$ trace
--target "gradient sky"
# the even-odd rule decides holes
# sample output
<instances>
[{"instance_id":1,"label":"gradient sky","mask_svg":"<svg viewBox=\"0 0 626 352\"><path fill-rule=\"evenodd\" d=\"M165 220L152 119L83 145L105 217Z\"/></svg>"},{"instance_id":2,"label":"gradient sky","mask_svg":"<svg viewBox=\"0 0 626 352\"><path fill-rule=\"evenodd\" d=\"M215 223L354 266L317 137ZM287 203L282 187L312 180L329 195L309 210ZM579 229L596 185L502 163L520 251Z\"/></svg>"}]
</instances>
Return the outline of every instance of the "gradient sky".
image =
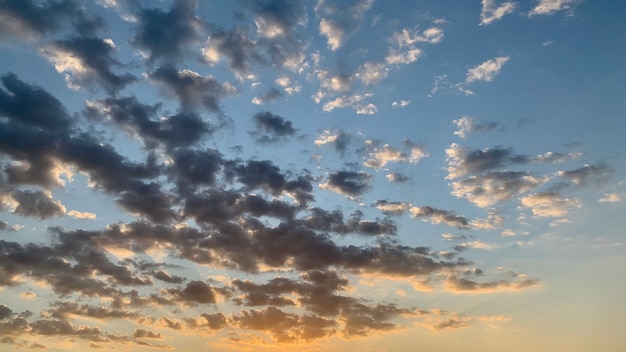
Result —
<instances>
[{"instance_id":1,"label":"gradient sky","mask_svg":"<svg viewBox=\"0 0 626 352\"><path fill-rule=\"evenodd\" d=\"M64 351L94 349L140 351L167 349L190 351L624 351L626 252L625 244L626 151L626 2L589 0L245 1L0 0L0 349Z\"/></svg>"}]
</instances>

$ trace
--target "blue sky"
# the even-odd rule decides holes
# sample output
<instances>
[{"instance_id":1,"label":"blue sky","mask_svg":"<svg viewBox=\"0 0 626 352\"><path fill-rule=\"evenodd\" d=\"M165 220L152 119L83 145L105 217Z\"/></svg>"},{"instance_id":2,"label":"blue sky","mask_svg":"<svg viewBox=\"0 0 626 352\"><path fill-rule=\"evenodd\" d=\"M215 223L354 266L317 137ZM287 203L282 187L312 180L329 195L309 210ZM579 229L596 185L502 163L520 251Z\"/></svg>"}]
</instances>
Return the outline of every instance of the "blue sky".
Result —
<instances>
[{"instance_id":1,"label":"blue sky","mask_svg":"<svg viewBox=\"0 0 626 352\"><path fill-rule=\"evenodd\" d=\"M564 350L577 351L620 351L626 348L620 330L625 308L620 294L625 291L624 204L626 185L623 134L626 123L626 32L624 3L585 0L479 1L231 1L5 1L0 1L0 342L3 350L43 349L202 350L404 351L408 349L488 351Z\"/></svg>"}]
</instances>

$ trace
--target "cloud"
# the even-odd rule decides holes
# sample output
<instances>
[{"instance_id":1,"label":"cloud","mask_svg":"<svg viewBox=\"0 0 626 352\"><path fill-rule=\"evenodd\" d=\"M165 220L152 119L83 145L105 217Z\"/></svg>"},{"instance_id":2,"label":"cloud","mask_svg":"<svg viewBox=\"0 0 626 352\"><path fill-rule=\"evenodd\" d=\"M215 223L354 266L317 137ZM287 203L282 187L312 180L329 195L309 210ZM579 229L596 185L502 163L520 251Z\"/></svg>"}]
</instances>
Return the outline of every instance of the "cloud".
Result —
<instances>
[{"instance_id":1,"label":"cloud","mask_svg":"<svg viewBox=\"0 0 626 352\"><path fill-rule=\"evenodd\" d=\"M429 155L423 146L411 143L410 141L406 141L405 145L409 148L409 152L402 152L386 144L385 144L380 148L375 146L369 154L369 158L364 163L365 166L376 169L384 167L390 162L394 162L398 163L402 162L417 163L423 158Z\"/></svg>"},{"instance_id":2,"label":"cloud","mask_svg":"<svg viewBox=\"0 0 626 352\"><path fill-rule=\"evenodd\" d=\"M14 121L27 126L38 127L59 133L62 133L69 128L72 123L72 118L61 103L52 95L40 87L28 84L22 81L13 73L1 75L1 79L4 89L0 90L0 113L10 118Z\"/></svg>"},{"instance_id":3,"label":"cloud","mask_svg":"<svg viewBox=\"0 0 626 352\"><path fill-rule=\"evenodd\" d=\"M112 55L115 46L112 40L93 37L83 37L75 36L67 39L55 41L42 49L40 53L53 63L57 71L66 73L65 77L70 88L79 89L85 87L93 87L96 83L103 87L109 94L113 95L137 79L132 74L117 74L112 71L112 66L122 66Z\"/></svg>"},{"instance_id":4,"label":"cloud","mask_svg":"<svg viewBox=\"0 0 626 352\"><path fill-rule=\"evenodd\" d=\"M540 192L542 193L537 193L521 198L521 205L526 208L529 208L536 217L562 217L568 214L571 210L582 207L581 199L574 198L566 198L555 192Z\"/></svg>"},{"instance_id":5,"label":"cloud","mask_svg":"<svg viewBox=\"0 0 626 352\"><path fill-rule=\"evenodd\" d=\"M299 31L305 26L308 20L306 10L302 1L282 1L260 2L247 1L245 9L253 16L257 36L252 36L248 27L237 27L230 29L210 28L210 32L202 52L205 60L211 64L215 64L224 59L228 61L230 69L240 78L246 76L252 69L253 64L259 64L276 68L285 68L297 72L301 70L305 55L304 51L306 46ZM292 87L290 95L300 88Z\"/></svg>"},{"instance_id":6,"label":"cloud","mask_svg":"<svg viewBox=\"0 0 626 352\"><path fill-rule=\"evenodd\" d=\"M602 198L598 199L598 202L605 202L614 203L621 202L622 200L622 196L621 194L616 192L611 192L613 193L606 193Z\"/></svg>"},{"instance_id":7,"label":"cloud","mask_svg":"<svg viewBox=\"0 0 626 352\"><path fill-rule=\"evenodd\" d=\"M412 102L409 100L399 100L401 101L396 101L392 102L392 107L397 108L403 108L409 105Z\"/></svg>"},{"instance_id":8,"label":"cloud","mask_svg":"<svg viewBox=\"0 0 626 352\"><path fill-rule=\"evenodd\" d=\"M456 245L455 249L460 252L463 251L468 248L479 249L490 251L498 248L499 246L495 244L492 244L481 241L466 241L468 242L463 242Z\"/></svg>"},{"instance_id":9,"label":"cloud","mask_svg":"<svg viewBox=\"0 0 626 352\"><path fill-rule=\"evenodd\" d=\"M275 100L280 98L283 94L275 88L271 88L271 89L252 99L252 103L256 105L261 105Z\"/></svg>"},{"instance_id":10,"label":"cloud","mask_svg":"<svg viewBox=\"0 0 626 352\"><path fill-rule=\"evenodd\" d=\"M203 137L211 133L217 128L201 118L196 112L182 112L174 115L157 117L161 104L151 105L140 103L135 96L129 97L99 99L92 101L87 101L85 112L87 116L93 119L109 122L117 126L131 137L142 140L145 147L153 149L162 144L170 149L192 145L197 142Z\"/></svg>"},{"instance_id":11,"label":"cloud","mask_svg":"<svg viewBox=\"0 0 626 352\"><path fill-rule=\"evenodd\" d=\"M486 25L490 24L495 21L499 20L506 15L512 13L515 9L517 5L515 2L511 2L509 1L501 3L499 6L496 6L495 0L481 0L482 7L480 17L481 20L480 25Z\"/></svg>"},{"instance_id":12,"label":"cloud","mask_svg":"<svg viewBox=\"0 0 626 352\"><path fill-rule=\"evenodd\" d=\"M399 173L389 173L391 174L387 174L386 177L390 182L397 183L402 183L406 182L410 180L410 177L406 175Z\"/></svg>"},{"instance_id":13,"label":"cloud","mask_svg":"<svg viewBox=\"0 0 626 352\"><path fill-rule=\"evenodd\" d=\"M512 149L496 147L497 148L473 149L463 147L453 142L446 150L448 164L448 174L447 179L455 179L470 174L476 174L497 168L512 164L524 164L530 162L531 158L524 155L514 154Z\"/></svg>"},{"instance_id":14,"label":"cloud","mask_svg":"<svg viewBox=\"0 0 626 352\"><path fill-rule=\"evenodd\" d=\"M96 214L88 212L82 212L74 210L67 211L67 215L73 218L80 219L96 220Z\"/></svg>"},{"instance_id":15,"label":"cloud","mask_svg":"<svg viewBox=\"0 0 626 352\"><path fill-rule=\"evenodd\" d=\"M22 39L35 39L46 34L62 29L63 25L70 23L77 32L84 34L90 34L104 25L102 18L88 18L81 3L77 1L67 0L56 2L51 2L41 3L30 0L24 0L22 1L4 1L0 7L0 37L14 37Z\"/></svg>"},{"instance_id":16,"label":"cloud","mask_svg":"<svg viewBox=\"0 0 626 352\"><path fill-rule=\"evenodd\" d=\"M352 133L348 131L341 130L339 131L323 130L317 137L313 143L317 146L322 146L327 144L331 144L336 151L343 155L347 151L349 146L352 139Z\"/></svg>"},{"instance_id":17,"label":"cloud","mask_svg":"<svg viewBox=\"0 0 626 352\"><path fill-rule=\"evenodd\" d=\"M220 112L221 110L219 102L222 98L237 94L237 90L233 85L228 82L221 84L214 77L210 75L203 76L196 72L186 69L180 71L171 66L162 66L149 75L150 79L161 86L166 92L178 98L180 102L181 106L184 110L192 110L201 107L207 108L214 112Z\"/></svg>"},{"instance_id":18,"label":"cloud","mask_svg":"<svg viewBox=\"0 0 626 352\"><path fill-rule=\"evenodd\" d=\"M530 11L529 16L530 17L537 15L550 15L554 13L559 11L571 9L579 0L538 0L536 6Z\"/></svg>"},{"instance_id":19,"label":"cloud","mask_svg":"<svg viewBox=\"0 0 626 352\"><path fill-rule=\"evenodd\" d=\"M459 216L450 211L439 209L429 206L418 207L405 202L392 202L385 200L379 200L373 204L377 208L385 215L396 216L400 216L407 212L409 212L413 218L421 218L426 221L436 224L443 224L461 229L467 229L471 227L468 219L462 216Z\"/></svg>"},{"instance_id":20,"label":"cloud","mask_svg":"<svg viewBox=\"0 0 626 352\"><path fill-rule=\"evenodd\" d=\"M372 0L354 0L344 3L339 4L330 2L326 0L318 0L315 8L316 16L321 17L319 27L320 34L326 37L329 48L334 51L343 45L346 38L355 33L359 28L360 24L366 13L371 7L374 1Z\"/></svg>"},{"instance_id":21,"label":"cloud","mask_svg":"<svg viewBox=\"0 0 626 352\"><path fill-rule=\"evenodd\" d=\"M364 172L344 171L337 171L328 175L327 182L320 184L320 188L329 190L346 196L350 198L358 197L369 190L370 188L371 175Z\"/></svg>"},{"instance_id":22,"label":"cloud","mask_svg":"<svg viewBox=\"0 0 626 352\"><path fill-rule=\"evenodd\" d=\"M408 210L413 218L422 218L434 224L443 224L461 229L466 229L470 228L468 219L462 216L457 215L452 212L435 208L428 206L421 207L412 207Z\"/></svg>"},{"instance_id":23,"label":"cloud","mask_svg":"<svg viewBox=\"0 0 626 352\"><path fill-rule=\"evenodd\" d=\"M594 165L586 164L582 167L574 170L562 171L558 171L556 175L569 179L573 183L577 185L585 185L591 182L597 186L601 186L605 184L613 173L614 172L612 168L605 164Z\"/></svg>"},{"instance_id":24,"label":"cloud","mask_svg":"<svg viewBox=\"0 0 626 352\"><path fill-rule=\"evenodd\" d=\"M338 97L331 101L326 102L323 106L323 110L326 112L332 112L334 109L339 108L352 107L357 114L371 115L377 113L377 107L372 103L363 103L362 101L367 98L369 98L373 95L368 93L363 95L347 95Z\"/></svg>"},{"instance_id":25,"label":"cloud","mask_svg":"<svg viewBox=\"0 0 626 352\"><path fill-rule=\"evenodd\" d=\"M417 43L425 43L436 44L442 41L444 37L444 33L442 29L437 27L430 27L420 32L416 29L412 30L405 28L400 32L394 32L392 37L398 47L410 47Z\"/></svg>"},{"instance_id":26,"label":"cloud","mask_svg":"<svg viewBox=\"0 0 626 352\"><path fill-rule=\"evenodd\" d=\"M16 205L12 212L19 215L36 217L43 220L52 217L64 215L66 211L65 207L61 203L61 202L52 198L51 194L40 191L16 190L10 193L10 197L15 201Z\"/></svg>"},{"instance_id":27,"label":"cloud","mask_svg":"<svg viewBox=\"0 0 626 352\"><path fill-rule=\"evenodd\" d=\"M446 287L450 292L457 293L469 293L473 294L509 291L521 291L539 285L539 281L538 280L517 275L517 277L512 280L503 279L501 280L485 282L478 282L470 279L457 277L450 278L446 283Z\"/></svg>"},{"instance_id":28,"label":"cloud","mask_svg":"<svg viewBox=\"0 0 626 352\"><path fill-rule=\"evenodd\" d=\"M250 133L258 143L275 143L290 137L296 133L296 129L292 126L292 122L285 119L284 117L267 112L259 112L254 114L253 120L257 129L250 132Z\"/></svg>"},{"instance_id":29,"label":"cloud","mask_svg":"<svg viewBox=\"0 0 626 352\"><path fill-rule=\"evenodd\" d=\"M458 130L454 132L454 135L457 135L462 138L466 138L472 133L477 131L481 131L485 132L493 130L498 127L498 123L492 121L481 123L476 123L473 118L468 116L464 116L459 119L453 120L453 123L457 126Z\"/></svg>"},{"instance_id":30,"label":"cloud","mask_svg":"<svg viewBox=\"0 0 626 352\"><path fill-rule=\"evenodd\" d=\"M491 82L499 73L503 66L509 59L509 57L496 57L496 58L488 60L477 66L469 69L466 75L465 83L471 83L476 81L480 81Z\"/></svg>"},{"instance_id":31,"label":"cloud","mask_svg":"<svg viewBox=\"0 0 626 352\"><path fill-rule=\"evenodd\" d=\"M174 288L168 289L168 293L174 296L178 299L188 304L207 304L216 303L216 293L213 287L201 281L194 280L189 282L184 289L178 289Z\"/></svg>"},{"instance_id":32,"label":"cloud","mask_svg":"<svg viewBox=\"0 0 626 352\"><path fill-rule=\"evenodd\" d=\"M457 181L451 183L453 189L451 193L455 196L461 198L465 198L476 205L482 208L491 206L497 203L511 199L528 191L531 190L548 181L548 179L535 176L527 172L502 171L496 172L489 172L483 175L472 176L463 180Z\"/></svg>"},{"instance_id":33,"label":"cloud","mask_svg":"<svg viewBox=\"0 0 626 352\"><path fill-rule=\"evenodd\" d=\"M143 53L149 64L159 61L169 64L173 64L183 57L187 46L198 41L204 25L196 15L195 10L197 5L195 0L175 0L170 10L166 11L156 8L138 8L136 15L137 21L134 28L135 36L130 40L130 44Z\"/></svg>"}]
</instances>

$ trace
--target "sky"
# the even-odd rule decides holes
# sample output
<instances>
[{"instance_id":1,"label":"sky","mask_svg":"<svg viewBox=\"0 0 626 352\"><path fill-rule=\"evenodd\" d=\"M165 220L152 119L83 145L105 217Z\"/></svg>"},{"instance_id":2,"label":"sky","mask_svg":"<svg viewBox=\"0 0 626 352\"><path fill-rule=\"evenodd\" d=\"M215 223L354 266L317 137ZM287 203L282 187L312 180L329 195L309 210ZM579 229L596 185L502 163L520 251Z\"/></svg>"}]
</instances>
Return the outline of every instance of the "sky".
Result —
<instances>
[{"instance_id":1,"label":"sky","mask_svg":"<svg viewBox=\"0 0 626 352\"><path fill-rule=\"evenodd\" d=\"M0 349L4 351L41 350L204 351L524 351L624 351L623 319L626 314L626 238L626 168L624 135L626 121L626 2L581 0L384 1L380 0L171 1L111 0L0 0Z\"/></svg>"}]
</instances>

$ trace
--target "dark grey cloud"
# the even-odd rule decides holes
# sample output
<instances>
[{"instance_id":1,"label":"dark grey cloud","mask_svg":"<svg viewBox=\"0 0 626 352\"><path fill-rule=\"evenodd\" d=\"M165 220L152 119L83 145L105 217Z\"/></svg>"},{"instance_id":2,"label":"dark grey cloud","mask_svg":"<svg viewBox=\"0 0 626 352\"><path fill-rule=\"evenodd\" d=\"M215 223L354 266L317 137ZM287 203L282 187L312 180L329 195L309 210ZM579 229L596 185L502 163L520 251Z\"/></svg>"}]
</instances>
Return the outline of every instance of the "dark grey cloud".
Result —
<instances>
[{"instance_id":1,"label":"dark grey cloud","mask_svg":"<svg viewBox=\"0 0 626 352\"><path fill-rule=\"evenodd\" d=\"M0 90L0 113L15 122L25 126L32 127L63 134L71 127L72 122L72 118L60 101L48 92L37 86L26 83L22 81L13 73L7 73L0 77L4 88Z\"/></svg>"},{"instance_id":2,"label":"dark grey cloud","mask_svg":"<svg viewBox=\"0 0 626 352\"><path fill-rule=\"evenodd\" d=\"M245 77L252 69L253 63L278 68L287 68L295 71L303 62L305 58L305 41L301 32L307 21L305 2L301 1L281 1L246 1L246 13L241 13L242 17L251 15L256 27L256 34L247 26L238 26L229 29L219 28L212 28L203 50L205 60L212 64L224 59L228 61L230 69L240 77Z\"/></svg>"},{"instance_id":3,"label":"dark grey cloud","mask_svg":"<svg viewBox=\"0 0 626 352\"><path fill-rule=\"evenodd\" d=\"M14 213L19 215L36 217L40 219L45 219L57 216L64 216L66 209L60 202L56 201L49 195L41 191L15 190L10 195L17 203Z\"/></svg>"},{"instance_id":4,"label":"dark grey cloud","mask_svg":"<svg viewBox=\"0 0 626 352\"><path fill-rule=\"evenodd\" d=\"M158 339L162 339L162 335L159 333L157 333L150 331L142 329L135 329L134 334L133 332L133 337L138 338Z\"/></svg>"},{"instance_id":5,"label":"dark grey cloud","mask_svg":"<svg viewBox=\"0 0 626 352\"><path fill-rule=\"evenodd\" d=\"M113 95L137 79L132 74L115 74L112 69L115 66L123 66L113 57L114 49L113 43L102 38L92 37L73 36L66 39L54 41L40 51L45 56L57 66L57 71L62 66L61 70L67 72L68 82L71 86L92 88L96 83L103 87L105 91ZM72 60L71 64L67 63Z\"/></svg>"},{"instance_id":6,"label":"dark grey cloud","mask_svg":"<svg viewBox=\"0 0 626 352\"><path fill-rule=\"evenodd\" d=\"M136 15L137 19L135 30L135 35L130 42L135 48L145 53L149 64L160 61L172 64L183 58L187 47L199 40L205 24L195 14L197 4L196 0L175 0L171 9L167 12L157 8L139 8Z\"/></svg>"},{"instance_id":7,"label":"dark grey cloud","mask_svg":"<svg viewBox=\"0 0 626 352\"><path fill-rule=\"evenodd\" d=\"M189 282L184 289L176 289L174 288L168 289L168 293L174 296L178 299L188 304L209 304L216 303L216 294L213 288L209 285L201 281L194 280Z\"/></svg>"},{"instance_id":8,"label":"dark grey cloud","mask_svg":"<svg viewBox=\"0 0 626 352\"><path fill-rule=\"evenodd\" d=\"M157 223L168 223L178 218L175 209L173 209L174 203L174 195L163 192L162 187L159 183L152 182L148 184L141 182L134 182L126 187L124 190L119 193L119 198L116 203L132 214L136 214L140 217L145 217L151 221Z\"/></svg>"},{"instance_id":9,"label":"dark grey cloud","mask_svg":"<svg viewBox=\"0 0 626 352\"><path fill-rule=\"evenodd\" d=\"M339 234L359 234L367 236L388 235L394 235L397 231L397 227L394 222L389 219L364 220L362 212L358 211L354 213L346 220L343 214L340 210L329 211L316 207L309 209L311 215L303 220L303 224L307 227L314 230Z\"/></svg>"},{"instance_id":10,"label":"dark grey cloud","mask_svg":"<svg viewBox=\"0 0 626 352\"><path fill-rule=\"evenodd\" d=\"M437 224L441 223L445 224L449 226L456 227L462 229L470 229L469 220L465 217L457 215L450 211L436 208L428 206L423 206L421 207L411 207L410 212L412 217L425 219L432 223Z\"/></svg>"},{"instance_id":11,"label":"dark grey cloud","mask_svg":"<svg viewBox=\"0 0 626 352\"><path fill-rule=\"evenodd\" d=\"M87 173L93 183L109 192L118 192L142 180L157 176L158 168L153 157L149 157L145 164L131 162L115 150L111 145L104 143L88 133L78 131L62 104L54 97L39 87L26 84L10 73L3 82L11 94L3 91L0 97L0 112L6 119L0 120L0 152L32 167L24 168L15 165L4 167L12 183L26 183L44 186L58 185L58 164L62 167L74 166L77 170Z\"/></svg>"},{"instance_id":12,"label":"dark grey cloud","mask_svg":"<svg viewBox=\"0 0 626 352\"><path fill-rule=\"evenodd\" d=\"M248 73L253 62L263 62L260 54L256 52L256 43L248 38L248 33L242 29L235 28L230 30L214 30L209 36L204 51L206 60L210 62L223 56L228 59L230 69L240 76L243 76ZM219 57L214 57L216 55Z\"/></svg>"},{"instance_id":13,"label":"dark grey cloud","mask_svg":"<svg viewBox=\"0 0 626 352\"><path fill-rule=\"evenodd\" d=\"M54 307L46 311L46 316L61 320L65 320L75 315L102 320L119 319L127 319L139 317L139 313L96 305L80 304L73 302L56 301L50 304Z\"/></svg>"},{"instance_id":14,"label":"dark grey cloud","mask_svg":"<svg viewBox=\"0 0 626 352\"><path fill-rule=\"evenodd\" d=\"M29 326L33 334L53 336L73 336L75 337L93 341L101 342L105 339L102 336L102 331L97 327L80 326L76 327L67 320L40 319L29 324Z\"/></svg>"},{"instance_id":15,"label":"dark grey cloud","mask_svg":"<svg viewBox=\"0 0 626 352\"><path fill-rule=\"evenodd\" d=\"M448 280L447 284L452 291L461 293L464 292L487 292L507 290L516 291L525 289L539 284L538 280L531 278L524 278L516 280L500 280L485 282L479 282L465 278L455 277Z\"/></svg>"},{"instance_id":16,"label":"dark grey cloud","mask_svg":"<svg viewBox=\"0 0 626 352\"><path fill-rule=\"evenodd\" d=\"M249 132L258 143L273 143L281 141L296 134L296 130L293 126L291 121L287 120L284 117L267 112L258 112L253 115L253 120L257 129Z\"/></svg>"},{"instance_id":17,"label":"dark grey cloud","mask_svg":"<svg viewBox=\"0 0 626 352\"><path fill-rule=\"evenodd\" d=\"M87 16L81 3L77 1L70 0L50 1L43 2L31 0L3 0L0 4L0 37L10 38L14 37L22 39L27 39L41 36L60 29L66 24L71 24L76 31L83 34L90 34L102 27L104 21L100 18L91 18Z\"/></svg>"},{"instance_id":18,"label":"dark grey cloud","mask_svg":"<svg viewBox=\"0 0 626 352\"><path fill-rule=\"evenodd\" d=\"M476 149L465 148L453 143L446 151L448 158L448 178L451 179L459 178L468 174L477 174L481 173L508 165L515 164L525 164L533 160L530 157L525 155L515 154L511 148L502 148L498 147L492 148Z\"/></svg>"},{"instance_id":19,"label":"dark grey cloud","mask_svg":"<svg viewBox=\"0 0 626 352\"><path fill-rule=\"evenodd\" d=\"M614 172L612 168L606 164L602 163L596 165L586 164L582 167L577 169L564 171L560 171L556 174L569 180L576 185L585 185L589 183L592 183L597 186L603 186Z\"/></svg>"},{"instance_id":20,"label":"dark grey cloud","mask_svg":"<svg viewBox=\"0 0 626 352\"><path fill-rule=\"evenodd\" d=\"M408 176L404 174L396 172L388 174L387 173L386 177L390 182L397 183L404 183L410 181L411 178Z\"/></svg>"},{"instance_id":21,"label":"dark grey cloud","mask_svg":"<svg viewBox=\"0 0 626 352\"><path fill-rule=\"evenodd\" d=\"M3 320L12 316L13 315L13 311L7 306L3 304L0 304L0 320Z\"/></svg>"},{"instance_id":22,"label":"dark grey cloud","mask_svg":"<svg viewBox=\"0 0 626 352\"><path fill-rule=\"evenodd\" d=\"M148 148L154 148L161 142L169 149L194 144L213 131L214 127L202 119L198 114L191 112L185 112L168 116L159 116L160 104L148 105L140 103L136 97L99 99L92 102L88 102L85 112L89 117L100 120L110 121L133 137L141 139Z\"/></svg>"},{"instance_id":23,"label":"dark grey cloud","mask_svg":"<svg viewBox=\"0 0 626 352\"><path fill-rule=\"evenodd\" d=\"M257 105L265 104L278 99L283 96L282 92L275 88L271 88L253 99L252 102Z\"/></svg>"},{"instance_id":24,"label":"dark grey cloud","mask_svg":"<svg viewBox=\"0 0 626 352\"><path fill-rule=\"evenodd\" d=\"M371 175L363 172L345 171L337 171L328 175L326 183L320 185L321 188L330 190L337 193L343 194L349 197L355 197L367 192L370 188Z\"/></svg>"},{"instance_id":25,"label":"dark grey cloud","mask_svg":"<svg viewBox=\"0 0 626 352\"><path fill-rule=\"evenodd\" d=\"M178 98L183 110L193 110L199 108L206 108L214 112L221 112L220 100L225 97L236 94L237 92L236 88L228 83L221 84L211 75L203 76L191 70L184 70L180 71L172 66L161 66L149 75L150 79L157 83L168 93Z\"/></svg>"},{"instance_id":26,"label":"dark grey cloud","mask_svg":"<svg viewBox=\"0 0 626 352\"><path fill-rule=\"evenodd\" d=\"M185 278L178 276L169 274L166 272L162 270L158 270L154 272L153 276L157 279L166 282L175 284L179 284L185 281Z\"/></svg>"}]
</instances>

